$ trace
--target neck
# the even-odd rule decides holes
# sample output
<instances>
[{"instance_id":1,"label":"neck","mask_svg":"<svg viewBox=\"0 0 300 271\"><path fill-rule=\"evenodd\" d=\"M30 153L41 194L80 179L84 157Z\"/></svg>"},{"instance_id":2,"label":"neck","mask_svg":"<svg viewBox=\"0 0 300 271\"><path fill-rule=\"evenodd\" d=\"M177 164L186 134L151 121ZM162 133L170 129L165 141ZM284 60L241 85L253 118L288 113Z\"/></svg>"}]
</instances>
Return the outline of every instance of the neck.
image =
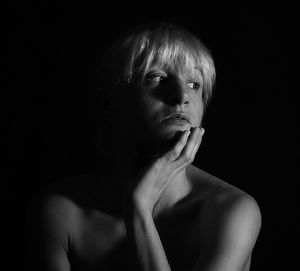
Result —
<instances>
[{"instance_id":1,"label":"neck","mask_svg":"<svg viewBox=\"0 0 300 271\"><path fill-rule=\"evenodd\" d=\"M172 210L173 212L175 206L191 192L192 188L191 184L188 180L186 169L184 169L177 175L174 178L165 189L162 193L161 197L160 198L154 208L153 213L153 217L157 218L160 214L167 213L172 213Z\"/></svg>"},{"instance_id":2,"label":"neck","mask_svg":"<svg viewBox=\"0 0 300 271\"><path fill-rule=\"evenodd\" d=\"M170 213L178 202L186 196L193 189L188 179L187 172L187 168L186 168L173 178L173 179L165 189L162 193L153 210L153 217L155 218L162 214L167 212ZM131 161L128 159L124 164L124 159L120 159L120 163L116 166L116 172L121 173L127 171L126 180L123 184L125 184L131 181L151 160L155 159L155 155L148 155L145 153L139 153L139 155L133 155ZM119 176L115 179L121 179ZM122 188L125 189L125 187Z\"/></svg>"},{"instance_id":3,"label":"neck","mask_svg":"<svg viewBox=\"0 0 300 271\"><path fill-rule=\"evenodd\" d=\"M141 151L143 152L132 151L133 149L127 144L115 145L112 157L107 160L109 166L106 174L108 177L107 183L104 184L109 191L107 194L107 198L111 207L116 214L120 213L122 209L122 199L123 193L126 188L126 184L130 183L135 176L152 160L155 159L155 155L152 153ZM172 210L176 203L187 195L191 190L191 186L188 180L186 169L184 169L172 180L162 193L160 198L154 208L153 212L153 216L156 217L161 213L168 212ZM97 191L103 190L103 184L99 183L96 189Z\"/></svg>"}]
</instances>

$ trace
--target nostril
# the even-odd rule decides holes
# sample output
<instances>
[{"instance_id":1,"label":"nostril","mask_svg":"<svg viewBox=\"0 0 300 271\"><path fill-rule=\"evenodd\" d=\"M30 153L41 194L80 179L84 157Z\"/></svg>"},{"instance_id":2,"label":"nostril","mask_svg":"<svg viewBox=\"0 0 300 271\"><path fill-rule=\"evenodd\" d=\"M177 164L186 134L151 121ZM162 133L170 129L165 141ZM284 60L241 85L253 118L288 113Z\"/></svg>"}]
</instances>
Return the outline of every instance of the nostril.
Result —
<instances>
[{"instance_id":1,"label":"nostril","mask_svg":"<svg viewBox=\"0 0 300 271\"><path fill-rule=\"evenodd\" d=\"M179 93L176 95L174 95L167 97L167 102L173 105L180 104L189 104L189 98L187 94L180 93L179 95Z\"/></svg>"},{"instance_id":2,"label":"nostril","mask_svg":"<svg viewBox=\"0 0 300 271\"><path fill-rule=\"evenodd\" d=\"M170 81L170 84L165 89L164 93L164 97L166 102L173 105L177 105L179 104L181 105L190 103L189 102L189 93L181 83L173 82Z\"/></svg>"}]
</instances>

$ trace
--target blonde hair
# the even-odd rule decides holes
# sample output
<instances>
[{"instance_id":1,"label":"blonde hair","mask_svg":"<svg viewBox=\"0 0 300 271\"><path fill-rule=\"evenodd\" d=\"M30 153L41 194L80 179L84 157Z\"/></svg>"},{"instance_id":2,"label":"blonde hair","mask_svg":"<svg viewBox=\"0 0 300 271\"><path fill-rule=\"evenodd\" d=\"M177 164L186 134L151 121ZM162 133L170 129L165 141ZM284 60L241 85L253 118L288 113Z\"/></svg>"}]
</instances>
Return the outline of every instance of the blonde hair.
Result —
<instances>
[{"instance_id":1,"label":"blonde hair","mask_svg":"<svg viewBox=\"0 0 300 271\"><path fill-rule=\"evenodd\" d=\"M105 53L101 67L104 86L116 88L120 85L138 83L145 75L148 69L154 64L158 64L163 66L178 65L184 71L188 71L194 73L197 69L200 73L203 80L203 100L206 104L211 97L215 79L215 69L213 60L210 53L203 43L199 39L184 28L177 25L159 22L140 26L133 29L126 33Z\"/></svg>"}]
</instances>

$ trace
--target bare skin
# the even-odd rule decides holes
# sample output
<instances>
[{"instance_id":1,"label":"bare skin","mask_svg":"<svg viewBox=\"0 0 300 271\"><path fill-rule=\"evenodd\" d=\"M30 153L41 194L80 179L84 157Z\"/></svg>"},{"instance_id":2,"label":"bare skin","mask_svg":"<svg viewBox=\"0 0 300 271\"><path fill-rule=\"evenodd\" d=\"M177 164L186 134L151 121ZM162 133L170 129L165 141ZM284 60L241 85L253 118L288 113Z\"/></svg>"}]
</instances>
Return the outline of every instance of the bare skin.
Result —
<instances>
[{"instance_id":1,"label":"bare skin","mask_svg":"<svg viewBox=\"0 0 300 271\"><path fill-rule=\"evenodd\" d=\"M185 191L166 202L160 202L153 214L153 222L158 233L171 270L249 270L252 250L258 234L260 225L260 214L255 200L244 192L191 165L186 169L188 185ZM44 198L41 206L42 220L48 224L43 229L42 235L47 238L47 242L51 244L50 248L41 243L31 243L40 251L44 249L44 256L47 262L48 270L121 270L134 270L128 264L128 245L126 224L120 207L110 195L115 188L103 185L103 192L98 194L100 201L95 198L95 186L100 192L99 180L103 178L113 183L110 177L96 174L73 179L69 179L62 183L54 185ZM241 232L234 229L226 229L231 219L236 220ZM224 243L227 238L237 238L237 247L232 247L235 241ZM222 257L227 251L228 255L228 268L224 266L227 259ZM73 191L66 193L65 188L73 186ZM236 253L240 253L243 257L237 257ZM219 218L224 212L224 218ZM235 257L229 258L231 253ZM31 226L35 229L35 225Z\"/></svg>"},{"instance_id":2,"label":"bare skin","mask_svg":"<svg viewBox=\"0 0 300 271\"><path fill-rule=\"evenodd\" d=\"M119 153L109 169L103 169L96 174L73 178L57 184L42 197L41 201L33 202L33 207L39 208L29 220L32 232L29 236L33 251L33 263L37 265L38 270L62 271L73 270L179 270L196 271L249 271L252 251L260 229L261 221L259 209L254 199L246 193L191 165L201 143L204 130L200 128L203 111L201 96L201 82L196 84L177 67L166 68L153 66L145 83L129 97L128 92L120 97L118 106L120 123L125 124L116 134L120 137L116 142ZM135 150L143 144L143 153L162 151L160 155L147 159L142 163L138 163ZM188 117L188 121L166 120L174 112L184 112ZM167 150L162 147L179 133L174 144L169 145ZM162 78L168 79L161 85Z\"/></svg>"}]
</instances>

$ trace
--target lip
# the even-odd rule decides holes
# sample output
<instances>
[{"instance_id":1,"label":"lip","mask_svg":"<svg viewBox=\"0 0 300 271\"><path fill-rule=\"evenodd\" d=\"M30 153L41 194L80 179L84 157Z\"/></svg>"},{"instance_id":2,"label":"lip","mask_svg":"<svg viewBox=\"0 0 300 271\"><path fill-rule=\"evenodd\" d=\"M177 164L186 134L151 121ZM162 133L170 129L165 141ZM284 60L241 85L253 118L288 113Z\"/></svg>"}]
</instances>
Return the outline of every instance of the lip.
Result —
<instances>
[{"instance_id":1,"label":"lip","mask_svg":"<svg viewBox=\"0 0 300 271\"><path fill-rule=\"evenodd\" d=\"M191 124L185 120L173 119L167 119L166 121L165 119L163 123L172 125L183 126Z\"/></svg>"},{"instance_id":2,"label":"lip","mask_svg":"<svg viewBox=\"0 0 300 271\"><path fill-rule=\"evenodd\" d=\"M165 117L162 121L164 122L178 124L183 125L187 124L191 124L191 121L189 115L183 112L173 112Z\"/></svg>"}]
</instances>

